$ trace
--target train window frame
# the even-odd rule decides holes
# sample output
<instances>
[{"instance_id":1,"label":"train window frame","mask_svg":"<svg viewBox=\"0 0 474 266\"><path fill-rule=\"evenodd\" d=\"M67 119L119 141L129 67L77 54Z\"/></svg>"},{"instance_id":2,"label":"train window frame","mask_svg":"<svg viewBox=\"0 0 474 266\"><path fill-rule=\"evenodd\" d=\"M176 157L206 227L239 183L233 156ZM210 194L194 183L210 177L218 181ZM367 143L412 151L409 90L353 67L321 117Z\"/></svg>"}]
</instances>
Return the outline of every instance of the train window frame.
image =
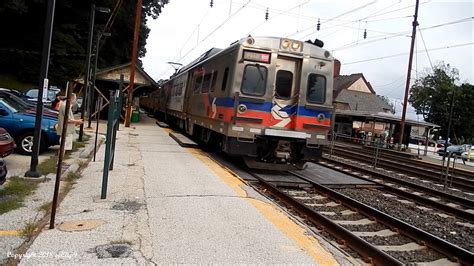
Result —
<instances>
[{"instance_id":1,"label":"train window frame","mask_svg":"<svg viewBox=\"0 0 474 266\"><path fill-rule=\"evenodd\" d=\"M308 103L317 104L323 104L326 102L327 84L327 80L326 76L320 74L314 73L310 73L308 76L307 80L306 93L306 100ZM310 98L310 80L312 76L315 76L317 78L319 77L323 79L324 83L322 95L322 101L315 101Z\"/></svg>"},{"instance_id":2,"label":"train window frame","mask_svg":"<svg viewBox=\"0 0 474 266\"><path fill-rule=\"evenodd\" d=\"M225 91L227 87L227 84L229 72L229 67L226 67L224 71L223 78L221 86L221 91Z\"/></svg>"},{"instance_id":3,"label":"train window frame","mask_svg":"<svg viewBox=\"0 0 474 266\"><path fill-rule=\"evenodd\" d=\"M193 93L195 94L199 94L201 90L203 78L203 75L199 75L194 78L193 89ZM198 79L200 79L200 81L198 84Z\"/></svg>"},{"instance_id":4,"label":"train window frame","mask_svg":"<svg viewBox=\"0 0 474 266\"><path fill-rule=\"evenodd\" d=\"M264 96L266 93L266 87L268 79L268 68L260 64L247 64L244 69L243 76L242 74L242 79L240 91L245 95L256 96ZM256 68L257 72L258 70L260 75L261 74L260 69L262 69L262 67L265 71L264 80L262 86L263 84L263 91L259 93L256 93L248 92L244 90L245 80L247 72L250 67L252 67Z\"/></svg>"},{"instance_id":5,"label":"train window frame","mask_svg":"<svg viewBox=\"0 0 474 266\"><path fill-rule=\"evenodd\" d=\"M275 83L275 96L276 98L284 100L288 100L292 98L293 89L294 73L288 70L283 69L279 69L276 74ZM290 88L288 96L282 96L282 94L278 91L279 87L279 73L288 73L291 75L290 84Z\"/></svg>"},{"instance_id":6,"label":"train window frame","mask_svg":"<svg viewBox=\"0 0 474 266\"><path fill-rule=\"evenodd\" d=\"M210 92L214 92L215 90L216 82L218 74L218 71L214 71L212 72L211 83Z\"/></svg>"},{"instance_id":7,"label":"train window frame","mask_svg":"<svg viewBox=\"0 0 474 266\"><path fill-rule=\"evenodd\" d=\"M209 93L210 87L212 80L212 72L210 73L208 73L203 76L203 80L201 86L201 93Z\"/></svg>"}]
</instances>

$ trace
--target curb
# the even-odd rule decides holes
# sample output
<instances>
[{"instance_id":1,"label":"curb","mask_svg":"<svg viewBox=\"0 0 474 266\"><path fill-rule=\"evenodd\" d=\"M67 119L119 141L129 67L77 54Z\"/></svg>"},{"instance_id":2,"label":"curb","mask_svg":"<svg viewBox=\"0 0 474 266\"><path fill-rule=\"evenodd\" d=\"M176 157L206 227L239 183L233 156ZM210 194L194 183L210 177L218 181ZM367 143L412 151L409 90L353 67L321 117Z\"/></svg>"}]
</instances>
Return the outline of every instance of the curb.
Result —
<instances>
[{"instance_id":1,"label":"curb","mask_svg":"<svg viewBox=\"0 0 474 266\"><path fill-rule=\"evenodd\" d=\"M94 145L89 145L84 148L84 149L68 168L62 173L61 177L66 176L70 173L72 172L76 172L80 169L80 165L79 164L85 160L83 159L89 159L89 157L93 154L94 150ZM101 135L98 135L97 150L98 152L98 150L103 143L105 139L105 137ZM92 136L91 139L92 141Z\"/></svg>"}]
</instances>

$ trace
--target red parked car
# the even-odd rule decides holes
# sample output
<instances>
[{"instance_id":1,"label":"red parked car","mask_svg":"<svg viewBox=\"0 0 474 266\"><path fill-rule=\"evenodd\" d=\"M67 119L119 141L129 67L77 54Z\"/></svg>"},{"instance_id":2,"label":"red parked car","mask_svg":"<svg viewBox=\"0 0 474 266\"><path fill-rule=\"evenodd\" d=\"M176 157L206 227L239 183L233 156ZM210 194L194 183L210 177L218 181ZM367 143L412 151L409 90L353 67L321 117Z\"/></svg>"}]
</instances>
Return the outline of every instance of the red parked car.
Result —
<instances>
[{"instance_id":1,"label":"red parked car","mask_svg":"<svg viewBox=\"0 0 474 266\"><path fill-rule=\"evenodd\" d=\"M8 132L4 129L0 127L0 157L3 158L7 156L13 152L15 148L15 142ZM6 181L7 169L5 163L1 158L0 161L0 185L1 185Z\"/></svg>"},{"instance_id":2,"label":"red parked car","mask_svg":"<svg viewBox=\"0 0 474 266\"><path fill-rule=\"evenodd\" d=\"M14 151L15 147L15 142L14 140L6 130L0 127L0 157L3 158L9 155Z\"/></svg>"}]
</instances>

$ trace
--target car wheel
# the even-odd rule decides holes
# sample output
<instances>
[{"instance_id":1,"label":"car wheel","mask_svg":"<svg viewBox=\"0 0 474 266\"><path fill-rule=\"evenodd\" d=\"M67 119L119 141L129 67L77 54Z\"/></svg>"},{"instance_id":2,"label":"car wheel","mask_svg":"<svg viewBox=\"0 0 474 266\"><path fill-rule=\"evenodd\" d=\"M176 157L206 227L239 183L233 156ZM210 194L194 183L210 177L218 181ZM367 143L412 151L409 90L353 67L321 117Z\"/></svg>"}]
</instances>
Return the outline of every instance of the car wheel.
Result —
<instances>
[{"instance_id":1,"label":"car wheel","mask_svg":"<svg viewBox=\"0 0 474 266\"><path fill-rule=\"evenodd\" d=\"M31 155L33 147L34 132L27 132L19 137L17 142L18 152L25 155Z\"/></svg>"}]
</instances>

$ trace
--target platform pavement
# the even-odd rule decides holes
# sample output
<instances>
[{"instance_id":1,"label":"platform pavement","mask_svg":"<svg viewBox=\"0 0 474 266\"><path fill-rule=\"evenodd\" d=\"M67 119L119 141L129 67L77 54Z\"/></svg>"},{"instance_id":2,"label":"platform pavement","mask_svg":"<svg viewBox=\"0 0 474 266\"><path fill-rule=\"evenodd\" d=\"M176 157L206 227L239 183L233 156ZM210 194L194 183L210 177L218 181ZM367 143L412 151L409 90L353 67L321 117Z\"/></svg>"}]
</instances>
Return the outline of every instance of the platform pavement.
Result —
<instances>
[{"instance_id":1,"label":"platform pavement","mask_svg":"<svg viewBox=\"0 0 474 266\"><path fill-rule=\"evenodd\" d=\"M22 265L55 264L167 264L176 263L275 264L293 264L348 265L354 263L337 249L317 237L305 227L289 218L284 212L199 151L180 147L169 137L167 130L157 127L153 120L142 115L142 121L131 128L122 127L118 134L115 167L110 175L107 199L101 201L100 194L103 160L104 144L98 152L97 162L91 162L73 189L63 201L57 213L55 230L44 229L34 241L21 261ZM96 246L111 244L130 244L132 250L129 256L124 258L98 258ZM82 229L89 226L94 229L79 231L65 231L67 223L82 224Z\"/></svg>"}]
</instances>

